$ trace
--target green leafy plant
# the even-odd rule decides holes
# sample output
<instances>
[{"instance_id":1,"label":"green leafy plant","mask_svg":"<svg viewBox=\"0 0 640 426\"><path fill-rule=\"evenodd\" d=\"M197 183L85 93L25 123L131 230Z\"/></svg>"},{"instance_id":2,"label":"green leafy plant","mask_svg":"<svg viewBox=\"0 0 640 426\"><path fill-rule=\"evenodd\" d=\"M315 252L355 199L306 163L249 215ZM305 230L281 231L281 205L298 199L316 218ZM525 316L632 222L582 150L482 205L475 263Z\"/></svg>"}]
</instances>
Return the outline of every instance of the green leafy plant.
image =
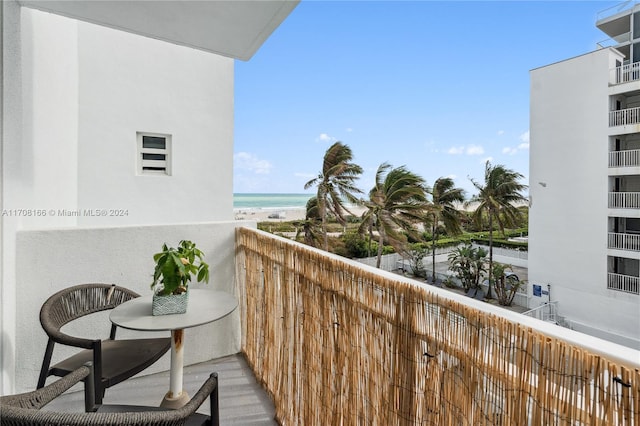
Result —
<instances>
[{"instance_id":1,"label":"green leafy plant","mask_svg":"<svg viewBox=\"0 0 640 426\"><path fill-rule=\"evenodd\" d=\"M166 243L162 245L162 251L158 253L154 254L153 258L156 263L151 287L159 295L181 294L187 291L189 282L194 274L198 283L203 281L208 283L209 279L209 265L203 261L204 256L203 252L197 248L195 243L185 240L181 240L177 248L168 247Z\"/></svg>"},{"instance_id":2,"label":"green leafy plant","mask_svg":"<svg viewBox=\"0 0 640 426\"><path fill-rule=\"evenodd\" d=\"M465 291L475 288L478 288L486 272L486 261L487 251L480 247L474 248L471 244L467 244L459 247L448 256L449 264L449 270L453 271L462 284Z\"/></svg>"},{"instance_id":3,"label":"green leafy plant","mask_svg":"<svg viewBox=\"0 0 640 426\"><path fill-rule=\"evenodd\" d=\"M492 281L496 295L499 304L505 306L511 306L513 300L517 292L521 286L525 285L525 283L519 281L518 277L513 274L507 274L506 271L512 271L511 265L507 265L496 262L493 265Z\"/></svg>"},{"instance_id":4,"label":"green leafy plant","mask_svg":"<svg viewBox=\"0 0 640 426\"><path fill-rule=\"evenodd\" d=\"M426 278L426 269L423 260L429 253L428 249L418 245L416 245L410 252L409 263L412 274L416 277L422 278Z\"/></svg>"}]
</instances>

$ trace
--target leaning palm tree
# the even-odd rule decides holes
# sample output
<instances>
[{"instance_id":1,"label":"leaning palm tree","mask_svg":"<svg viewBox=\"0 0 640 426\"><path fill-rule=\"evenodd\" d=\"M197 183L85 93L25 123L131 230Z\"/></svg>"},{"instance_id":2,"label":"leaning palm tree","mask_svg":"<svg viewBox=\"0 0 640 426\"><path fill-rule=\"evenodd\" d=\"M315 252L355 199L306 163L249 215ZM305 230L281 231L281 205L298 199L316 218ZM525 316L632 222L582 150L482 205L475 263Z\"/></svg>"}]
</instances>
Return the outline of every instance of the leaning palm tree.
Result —
<instances>
[{"instance_id":1,"label":"leaning palm tree","mask_svg":"<svg viewBox=\"0 0 640 426\"><path fill-rule=\"evenodd\" d=\"M436 283L435 268L436 244L438 237L438 229L441 222L448 234L458 235L462 233L460 213L455 205L464 202L465 197L463 189L455 187L453 179L446 177L441 177L435 181L432 191L431 190L432 201L428 208L428 218L430 219L432 234L432 282Z\"/></svg>"},{"instance_id":2,"label":"leaning palm tree","mask_svg":"<svg viewBox=\"0 0 640 426\"><path fill-rule=\"evenodd\" d=\"M351 149L346 145L338 141L331 146L325 153L322 170L316 178L312 179L305 184L304 188L307 189L313 186L317 186L317 200L324 238L324 250L328 250L328 238L326 224L328 214L332 214L342 225L346 224L345 213L352 214L345 205L345 203L355 204L358 200L355 194L361 194L361 190L353 185L362 173L362 168L352 162L353 155Z\"/></svg>"},{"instance_id":3,"label":"leaning palm tree","mask_svg":"<svg viewBox=\"0 0 640 426\"><path fill-rule=\"evenodd\" d=\"M407 254L407 239L403 232L418 239L418 233L414 225L424 220L424 214L426 203L426 194L427 190L425 182L421 177L407 170L404 166L394 168L386 162L379 166L376 174L375 185L369 193L369 199L364 204L367 209L363 215L359 233L376 231L378 235L377 267L380 267L383 245L386 240L398 253Z\"/></svg>"},{"instance_id":4,"label":"leaning palm tree","mask_svg":"<svg viewBox=\"0 0 640 426\"><path fill-rule=\"evenodd\" d=\"M521 193L527 186L518 182L525 176L519 173L509 169L502 165L492 165L487 160L485 167L484 183L482 184L470 178L471 181L478 192L468 203L479 203L471 216L477 224L482 224L483 218L486 214L488 219L489 235L489 276L487 298L492 298L491 291L493 264L493 230L494 220L498 224L503 236L505 227L514 226L521 214L515 204L527 200Z\"/></svg>"},{"instance_id":5,"label":"leaning palm tree","mask_svg":"<svg viewBox=\"0 0 640 426\"><path fill-rule=\"evenodd\" d=\"M295 240L297 241L302 231L305 244L315 247L320 240L320 216L318 208L318 202L317 197L314 196L309 199L306 204L306 208L305 219L302 221L295 222L296 228L296 233Z\"/></svg>"}]
</instances>

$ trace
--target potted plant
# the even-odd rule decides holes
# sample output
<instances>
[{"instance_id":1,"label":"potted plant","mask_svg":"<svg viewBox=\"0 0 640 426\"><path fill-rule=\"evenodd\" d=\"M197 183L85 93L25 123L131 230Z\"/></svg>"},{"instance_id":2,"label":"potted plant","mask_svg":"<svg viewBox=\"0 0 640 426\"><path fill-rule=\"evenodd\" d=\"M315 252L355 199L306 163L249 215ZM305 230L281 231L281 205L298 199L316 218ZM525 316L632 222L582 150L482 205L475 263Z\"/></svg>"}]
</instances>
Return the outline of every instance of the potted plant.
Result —
<instances>
[{"instance_id":1,"label":"potted plant","mask_svg":"<svg viewBox=\"0 0 640 426\"><path fill-rule=\"evenodd\" d=\"M152 315L162 315L186 312L188 297L188 286L194 274L198 283L202 281L209 283L209 265L203 260L204 256L203 252L197 248L195 243L187 240L181 240L177 248L169 247L164 243L161 252L154 254L155 268L151 287L153 291Z\"/></svg>"}]
</instances>

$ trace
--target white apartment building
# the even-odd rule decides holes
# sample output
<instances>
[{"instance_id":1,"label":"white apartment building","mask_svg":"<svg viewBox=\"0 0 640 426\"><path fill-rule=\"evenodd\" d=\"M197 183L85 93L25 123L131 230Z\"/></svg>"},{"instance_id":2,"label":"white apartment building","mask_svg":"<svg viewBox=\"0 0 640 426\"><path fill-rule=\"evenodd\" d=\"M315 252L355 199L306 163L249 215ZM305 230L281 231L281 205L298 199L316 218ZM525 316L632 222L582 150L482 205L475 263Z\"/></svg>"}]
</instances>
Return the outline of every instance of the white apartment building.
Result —
<instances>
[{"instance_id":1,"label":"white apartment building","mask_svg":"<svg viewBox=\"0 0 640 426\"><path fill-rule=\"evenodd\" d=\"M0 146L0 243L0 394L35 388L34 374L41 363L46 340L38 321L39 308L47 297L64 287L87 282L117 283L142 294L149 291L152 256L165 242L173 246L185 238L200 244L213 271L209 288L233 291L234 227L256 225L233 220L233 163L234 59L248 60L297 5L297 1L274 0L264 1L107 1L3 0L0 4L1 71ZM212 333L211 329L194 332L190 363L239 351L239 323L237 317L221 329L234 332ZM214 334L221 337L208 348L197 344L198 333Z\"/></svg>"},{"instance_id":2,"label":"white apartment building","mask_svg":"<svg viewBox=\"0 0 640 426\"><path fill-rule=\"evenodd\" d=\"M530 127L531 138L530 159L530 197L529 275L530 283L549 290L549 295L532 296L532 307L549 301L557 302L559 312L573 329L640 350L640 5L627 3L623 8L613 8L600 14L596 24L611 40L608 46L587 54L531 70Z\"/></svg>"}]
</instances>

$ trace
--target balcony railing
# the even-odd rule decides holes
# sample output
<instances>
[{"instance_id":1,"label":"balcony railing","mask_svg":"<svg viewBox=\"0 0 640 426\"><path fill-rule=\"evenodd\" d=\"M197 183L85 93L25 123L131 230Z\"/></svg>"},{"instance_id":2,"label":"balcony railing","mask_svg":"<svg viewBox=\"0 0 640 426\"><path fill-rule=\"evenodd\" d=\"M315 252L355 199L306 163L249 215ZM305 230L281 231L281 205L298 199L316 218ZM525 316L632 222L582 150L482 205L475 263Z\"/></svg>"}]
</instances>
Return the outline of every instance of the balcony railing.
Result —
<instances>
[{"instance_id":1,"label":"balcony railing","mask_svg":"<svg viewBox=\"0 0 640 426\"><path fill-rule=\"evenodd\" d=\"M640 278L635 276L624 275L615 273L608 273L608 277L607 286L608 289L620 291L635 294L640 294Z\"/></svg>"},{"instance_id":2,"label":"balcony railing","mask_svg":"<svg viewBox=\"0 0 640 426\"><path fill-rule=\"evenodd\" d=\"M557 323L558 316L557 313L558 311L557 302L548 302L533 309L523 312L523 314L540 320L548 322Z\"/></svg>"},{"instance_id":3,"label":"balcony railing","mask_svg":"<svg viewBox=\"0 0 640 426\"><path fill-rule=\"evenodd\" d=\"M404 424L505 425L575 425L598 424L637 425L640 417L640 362L635 351L615 345L607 351L608 343L550 324L436 288L424 286L398 275L387 273L253 229L238 228L236 236L236 272L242 323L242 347L257 376L274 398L277 419L283 424L399 425Z\"/></svg>"},{"instance_id":4,"label":"balcony railing","mask_svg":"<svg viewBox=\"0 0 640 426\"><path fill-rule=\"evenodd\" d=\"M616 249L634 251L640 251L640 235L635 234L621 233L614 233L610 232L608 235L608 248L612 249Z\"/></svg>"},{"instance_id":5,"label":"balcony railing","mask_svg":"<svg viewBox=\"0 0 640 426\"><path fill-rule=\"evenodd\" d=\"M632 1L623 1L619 2L614 5L602 10L597 13L596 20L598 21L605 18L615 15L622 12L626 10L632 9L638 2L636 0Z\"/></svg>"},{"instance_id":6,"label":"balcony railing","mask_svg":"<svg viewBox=\"0 0 640 426\"><path fill-rule=\"evenodd\" d=\"M608 208L632 209L640 208L640 192L609 192L608 201Z\"/></svg>"},{"instance_id":7,"label":"balcony railing","mask_svg":"<svg viewBox=\"0 0 640 426\"><path fill-rule=\"evenodd\" d=\"M609 126L611 127L628 125L639 124L640 122L640 107L635 107L614 111L610 111L609 116Z\"/></svg>"},{"instance_id":8,"label":"balcony railing","mask_svg":"<svg viewBox=\"0 0 640 426\"><path fill-rule=\"evenodd\" d=\"M640 166L640 150L636 149L632 150L628 150L616 151L609 152L609 167L629 167Z\"/></svg>"},{"instance_id":9,"label":"balcony railing","mask_svg":"<svg viewBox=\"0 0 640 426\"><path fill-rule=\"evenodd\" d=\"M619 67L613 68L611 71L611 78L610 80L611 84L620 84L640 80L640 63L636 62L636 63L624 65Z\"/></svg>"}]
</instances>

